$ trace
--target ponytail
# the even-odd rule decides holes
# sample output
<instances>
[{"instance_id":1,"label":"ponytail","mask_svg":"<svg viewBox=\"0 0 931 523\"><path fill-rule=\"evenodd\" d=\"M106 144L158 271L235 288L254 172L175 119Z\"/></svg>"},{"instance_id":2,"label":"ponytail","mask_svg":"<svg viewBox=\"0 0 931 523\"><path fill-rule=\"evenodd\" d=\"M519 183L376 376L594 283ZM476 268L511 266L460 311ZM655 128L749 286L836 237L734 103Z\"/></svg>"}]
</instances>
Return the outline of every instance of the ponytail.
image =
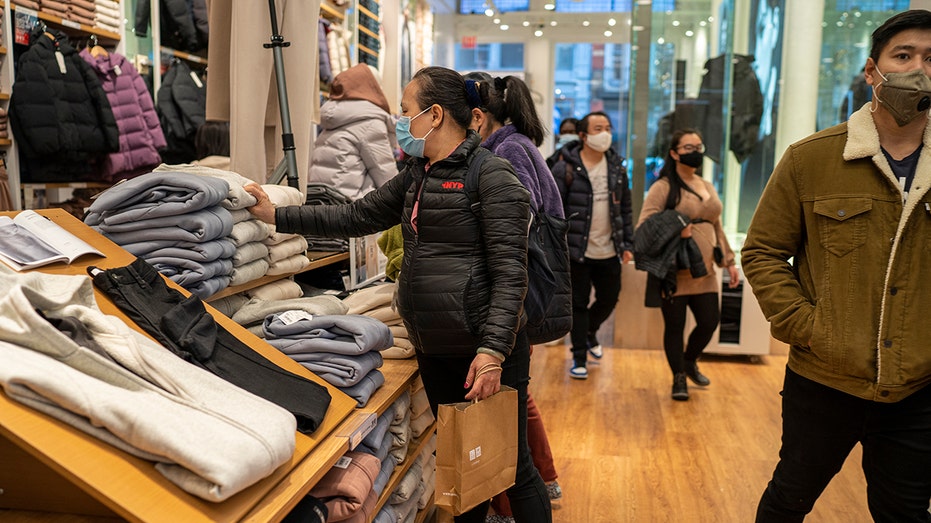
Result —
<instances>
[{"instance_id":1,"label":"ponytail","mask_svg":"<svg viewBox=\"0 0 931 523\"><path fill-rule=\"evenodd\" d=\"M491 115L494 120L502 124L510 123L516 128L517 132L526 136L537 146L542 144L546 132L535 108L530 90L524 82L515 76L508 76L504 78L493 78L485 72L474 72L466 75L467 89L470 81L478 97L478 104L474 106Z\"/></svg>"}]
</instances>

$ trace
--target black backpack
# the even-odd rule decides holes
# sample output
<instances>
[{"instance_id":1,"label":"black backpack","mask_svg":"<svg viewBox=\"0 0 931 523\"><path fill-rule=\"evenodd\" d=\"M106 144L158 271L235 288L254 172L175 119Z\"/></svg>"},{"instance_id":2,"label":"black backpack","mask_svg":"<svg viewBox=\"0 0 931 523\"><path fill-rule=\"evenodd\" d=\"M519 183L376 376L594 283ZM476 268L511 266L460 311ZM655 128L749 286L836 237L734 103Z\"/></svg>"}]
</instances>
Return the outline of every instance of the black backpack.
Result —
<instances>
[{"instance_id":1,"label":"black backpack","mask_svg":"<svg viewBox=\"0 0 931 523\"><path fill-rule=\"evenodd\" d=\"M570 331L572 324L571 282L569 268L569 255L567 239L568 225L567 220L534 210L528 236L528 256L527 260L528 290L524 303L524 313L527 319L525 330L531 344L541 344L562 338ZM465 191L471 203L472 212L478 215L481 210L478 192L478 180L481 166L487 158L494 155L489 151L480 147L472 158L465 181Z\"/></svg>"}]
</instances>

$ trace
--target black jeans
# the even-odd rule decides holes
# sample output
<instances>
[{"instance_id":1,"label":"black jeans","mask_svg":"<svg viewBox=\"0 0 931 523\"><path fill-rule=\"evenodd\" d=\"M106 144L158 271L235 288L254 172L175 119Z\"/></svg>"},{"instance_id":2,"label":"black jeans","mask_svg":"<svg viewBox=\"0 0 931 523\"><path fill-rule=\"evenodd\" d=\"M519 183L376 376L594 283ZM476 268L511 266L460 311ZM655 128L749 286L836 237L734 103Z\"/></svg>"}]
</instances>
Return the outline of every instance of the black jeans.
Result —
<instances>
[{"instance_id":1,"label":"black jeans","mask_svg":"<svg viewBox=\"0 0 931 523\"><path fill-rule=\"evenodd\" d=\"M780 460L759 504L756 519L757 523L776 522L802 522L835 474L839 471L854 445L859 442L863 447L862 466L867 484L868 507L875 522L882 523L931 522L928 510L931 497L931 385L896 403L880 403L858 398L820 384L799 375L787 368L782 396L783 412L783 433Z\"/></svg>"},{"instance_id":2,"label":"black jeans","mask_svg":"<svg viewBox=\"0 0 931 523\"><path fill-rule=\"evenodd\" d=\"M673 296L672 300L663 300L661 307L664 323L664 336L663 340L666 357L673 374L684 372L684 361L694 362L698 359L711 340L720 320L720 311L717 292L695 295ZM687 315L687 308L691 310L696 321L696 325L689 335L687 344L683 348L683 334L685 327Z\"/></svg>"},{"instance_id":3,"label":"black jeans","mask_svg":"<svg viewBox=\"0 0 931 523\"><path fill-rule=\"evenodd\" d=\"M585 258L583 262L571 262L570 267L572 291L573 324L570 333L572 355L576 365L584 365L587 359L588 341L589 335L594 336L603 322L608 318L616 306L621 288L621 263L617 256L608 259L598 260ZM595 301L589 306L592 287L595 291Z\"/></svg>"},{"instance_id":4,"label":"black jeans","mask_svg":"<svg viewBox=\"0 0 931 523\"><path fill-rule=\"evenodd\" d=\"M168 286L156 269L143 260L138 259L126 267L103 270L93 275L94 285L108 296L114 304L143 330L176 355L254 394L277 404L295 415L298 431L311 434L321 424L332 399L326 388L308 379L281 368L241 341L215 320L197 296L185 297L182 293Z\"/></svg>"},{"instance_id":5,"label":"black jeans","mask_svg":"<svg viewBox=\"0 0 931 523\"><path fill-rule=\"evenodd\" d=\"M530 378L530 347L526 336L522 331L518 336L514 349L502 365L501 383L518 390L518 455L515 485L506 491L516 523L548 523L552 521L551 507L545 484L533 462L527 440L527 388ZM434 414L439 404L462 402L467 391L463 386L473 357L448 357L426 356L418 351L417 358L424 387ZM490 502L484 502L466 513L455 518L456 523L484 523Z\"/></svg>"}]
</instances>

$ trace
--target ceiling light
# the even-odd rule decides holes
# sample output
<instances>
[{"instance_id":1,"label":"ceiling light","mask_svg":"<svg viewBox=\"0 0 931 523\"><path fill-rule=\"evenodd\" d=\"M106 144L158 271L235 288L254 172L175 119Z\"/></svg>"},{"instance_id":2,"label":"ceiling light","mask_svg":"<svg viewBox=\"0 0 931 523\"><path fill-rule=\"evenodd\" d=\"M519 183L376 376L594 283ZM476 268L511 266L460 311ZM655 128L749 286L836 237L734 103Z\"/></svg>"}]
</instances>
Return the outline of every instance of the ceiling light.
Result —
<instances>
[{"instance_id":1,"label":"ceiling light","mask_svg":"<svg viewBox=\"0 0 931 523\"><path fill-rule=\"evenodd\" d=\"M522 25L525 27L529 27L530 23L530 22L526 20L522 22Z\"/></svg>"},{"instance_id":2,"label":"ceiling light","mask_svg":"<svg viewBox=\"0 0 931 523\"><path fill-rule=\"evenodd\" d=\"M616 20L613 18L609 18L608 21L608 25L612 27L616 25Z\"/></svg>"},{"instance_id":3,"label":"ceiling light","mask_svg":"<svg viewBox=\"0 0 931 523\"><path fill-rule=\"evenodd\" d=\"M485 10L485 15L489 17L495 16L494 15L494 10L490 8L489 8Z\"/></svg>"},{"instance_id":4,"label":"ceiling light","mask_svg":"<svg viewBox=\"0 0 931 523\"><path fill-rule=\"evenodd\" d=\"M659 37L657 41L658 44L663 44L665 43L665 39L663 37Z\"/></svg>"},{"instance_id":5,"label":"ceiling light","mask_svg":"<svg viewBox=\"0 0 931 523\"><path fill-rule=\"evenodd\" d=\"M541 37L543 34L543 33L542 29L538 29L534 31L534 35L537 37Z\"/></svg>"},{"instance_id":6,"label":"ceiling light","mask_svg":"<svg viewBox=\"0 0 931 523\"><path fill-rule=\"evenodd\" d=\"M694 34L695 33L691 30L687 30L685 33L686 36L688 37L692 37Z\"/></svg>"},{"instance_id":7,"label":"ceiling light","mask_svg":"<svg viewBox=\"0 0 931 523\"><path fill-rule=\"evenodd\" d=\"M503 25L500 25L500 29L505 31L509 29L509 25L505 24L501 24Z\"/></svg>"},{"instance_id":8,"label":"ceiling light","mask_svg":"<svg viewBox=\"0 0 931 523\"><path fill-rule=\"evenodd\" d=\"M588 20L583 20L582 24L584 27L588 27L590 25L590 21Z\"/></svg>"},{"instance_id":9,"label":"ceiling light","mask_svg":"<svg viewBox=\"0 0 931 523\"><path fill-rule=\"evenodd\" d=\"M607 37L611 37L613 34L611 30L607 30L605 31L604 32L604 36Z\"/></svg>"},{"instance_id":10,"label":"ceiling light","mask_svg":"<svg viewBox=\"0 0 931 523\"><path fill-rule=\"evenodd\" d=\"M701 27L705 27L707 24L707 22L703 20L704 21L700 21L699 24Z\"/></svg>"},{"instance_id":11,"label":"ceiling light","mask_svg":"<svg viewBox=\"0 0 931 523\"><path fill-rule=\"evenodd\" d=\"M553 2L548 2L544 4L544 9L547 10L555 10L555 3Z\"/></svg>"},{"instance_id":12,"label":"ceiling light","mask_svg":"<svg viewBox=\"0 0 931 523\"><path fill-rule=\"evenodd\" d=\"M551 20L553 21L550 21L549 25L554 27L557 26L557 21L555 20Z\"/></svg>"},{"instance_id":13,"label":"ceiling light","mask_svg":"<svg viewBox=\"0 0 931 523\"><path fill-rule=\"evenodd\" d=\"M493 21L494 24L500 24L501 21L500 18L494 18Z\"/></svg>"},{"instance_id":14,"label":"ceiling light","mask_svg":"<svg viewBox=\"0 0 931 523\"><path fill-rule=\"evenodd\" d=\"M672 24L674 27L678 27L680 24L681 23L677 20L673 20Z\"/></svg>"}]
</instances>

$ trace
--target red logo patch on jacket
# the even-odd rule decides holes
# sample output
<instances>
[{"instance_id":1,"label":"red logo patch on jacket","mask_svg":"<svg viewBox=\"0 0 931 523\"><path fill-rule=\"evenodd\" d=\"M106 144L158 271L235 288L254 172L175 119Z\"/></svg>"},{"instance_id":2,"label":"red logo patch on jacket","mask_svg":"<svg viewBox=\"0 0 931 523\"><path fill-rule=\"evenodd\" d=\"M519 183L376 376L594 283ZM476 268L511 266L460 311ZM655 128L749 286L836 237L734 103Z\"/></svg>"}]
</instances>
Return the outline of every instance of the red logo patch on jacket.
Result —
<instances>
[{"instance_id":1,"label":"red logo patch on jacket","mask_svg":"<svg viewBox=\"0 0 931 523\"><path fill-rule=\"evenodd\" d=\"M456 190L460 190L464 188L464 184L461 182L451 181L447 181L442 183L441 187L445 189Z\"/></svg>"}]
</instances>

